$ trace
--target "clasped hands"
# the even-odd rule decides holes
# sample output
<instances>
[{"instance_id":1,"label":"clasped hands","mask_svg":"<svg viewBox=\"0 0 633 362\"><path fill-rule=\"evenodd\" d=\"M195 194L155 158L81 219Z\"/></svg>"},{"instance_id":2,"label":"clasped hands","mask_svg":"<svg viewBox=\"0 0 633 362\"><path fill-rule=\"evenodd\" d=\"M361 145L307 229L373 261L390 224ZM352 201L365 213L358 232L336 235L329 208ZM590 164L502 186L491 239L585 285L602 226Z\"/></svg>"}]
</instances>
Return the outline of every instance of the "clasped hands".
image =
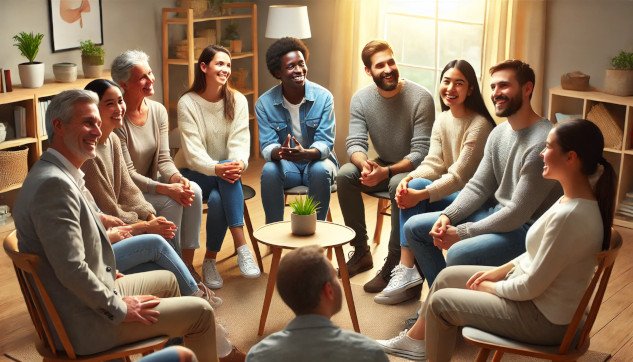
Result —
<instances>
[{"instance_id":1,"label":"clasped hands","mask_svg":"<svg viewBox=\"0 0 633 362\"><path fill-rule=\"evenodd\" d=\"M183 176L176 173L170 179L170 184L159 184L159 185L164 185L164 192L159 192L169 196L180 204L184 207L188 207L192 205L195 195L195 194L188 179ZM157 190L158 193L158 187Z\"/></svg>"},{"instance_id":2,"label":"clasped hands","mask_svg":"<svg viewBox=\"0 0 633 362\"><path fill-rule=\"evenodd\" d=\"M245 166L243 161L230 161L226 162L218 163L215 166L215 170L216 176L221 178L223 180L232 184L236 182L240 179Z\"/></svg>"},{"instance_id":3,"label":"clasped hands","mask_svg":"<svg viewBox=\"0 0 633 362\"><path fill-rule=\"evenodd\" d=\"M366 186L372 187L376 185L389 177L389 172L387 167L383 167L379 165L375 162L370 160L365 160L362 164L361 177L359 177L359 181Z\"/></svg>"},{"instance_id":4,"label":"clasped hands","mask_svg":"<svg viewBox=\"0 0 633 362\"><path fill-rule=\"evenodd\" d=\"M292 135L288 134L283 144L279 149L279 158L292 162L296 162L308 159L307 150L303 148L299 142ZM294 147L291 146L291 141L294 142Z\"/></svg>"},{"instance_id":5,"label":"clasped hands","mask_svg":"<svg viewBox=\"0 0 633 362\"><path fill-rule=\"evenodd\" d=\"M447 216L442 214L435 223L429 233L433 238L434 245L439 248L444 250L448 250L451 246L461 240L458 234L457 235L457 230L454 226L450 225L450 220Z\"/></svg>"}]
</instances>

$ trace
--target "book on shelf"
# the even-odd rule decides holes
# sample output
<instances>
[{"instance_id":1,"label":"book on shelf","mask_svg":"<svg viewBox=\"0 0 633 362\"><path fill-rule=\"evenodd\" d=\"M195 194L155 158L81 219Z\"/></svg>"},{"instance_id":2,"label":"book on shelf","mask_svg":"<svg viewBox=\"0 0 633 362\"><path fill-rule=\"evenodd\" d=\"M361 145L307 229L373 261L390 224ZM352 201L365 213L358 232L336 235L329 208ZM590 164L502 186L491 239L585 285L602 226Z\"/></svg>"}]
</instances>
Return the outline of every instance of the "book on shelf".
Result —
<instances>
[{"instance_id":1,"label":"book on shelf","mask_svg":"<svg viewBox=\"0 0 633 362\"><path fill-rule=\"evenodd\" d=\"M39 114L40 112L39 122L40 136L44 136L47 135L45 124L45 119L46 111L50 103L50 100L40 100L38 104L39 106Z\"/></svg>"},{"instance_id":2,"label":"book on shelf","mask_svg":"<svg viewBox=\"0 0 633 362\"><path fill-rule=\"evenodd\" d=\"M14 109L15 134L16 138L22 138L27 137L26 122L26 108L22 106L15 106Z\"/></svg>"},{"instance_id":3,"label":"book on shelf","mask_svg":"<svg viewBox=\"0 0 633 362\"><path fill-rule=\"evenodd\" d=\"M3 70L4 69L0 68L0 93L4 93L5 91L4 81Z\"/></svg>"}]
</instances>

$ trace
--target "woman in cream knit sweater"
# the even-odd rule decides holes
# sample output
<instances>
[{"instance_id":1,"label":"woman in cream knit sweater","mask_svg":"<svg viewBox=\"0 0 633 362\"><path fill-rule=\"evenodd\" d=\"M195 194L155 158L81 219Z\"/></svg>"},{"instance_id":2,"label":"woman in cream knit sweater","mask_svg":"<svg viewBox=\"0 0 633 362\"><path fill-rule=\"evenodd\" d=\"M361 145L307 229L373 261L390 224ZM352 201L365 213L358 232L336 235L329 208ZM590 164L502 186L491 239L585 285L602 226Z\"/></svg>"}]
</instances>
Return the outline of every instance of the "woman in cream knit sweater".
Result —
<instances>
[{"instance_id":1,"label":"woman in cream knit sweater","mask_svg":"<svg viewBox=\"0 0 633 362\"><path fill-rule=\"evenodd\" d=\"M442 210L454 200L459 192L473 175L483 155L485 144L488 136L495 124L484 104L473 67L466 60L453 60L447 64L441 73L439 91L442 112L433 125L429 152L421 164L400 182L396 192L396 198L400 214L401 259L399 264L393 268L391 280L376 300L395 295L422 283L423 279L414 264L414 255L408 248L402 227L411 216L427 212Z\"/></svg>"},{"instance_id":2,"label":"woman in cream knit sweater","mask_svg":"<svg viewBox=\"0 0 633 362\"><path fill-rule=\"evenodd\" d=\"M243 95L229 87L228 82L231 72L231 58L228 50L220 46L213 45L204 49L198 61L193 84L178 102L178 126L180 131L182 148L176 156L175 161L182 174L200 185L204 198L208 198L209 212L206 225L207 233L206 252L202 267L203 281L209 288L216 289L223 287L223 281L216 268L216 257L221 248L227 228L230 230L238 256L238 262L242 275L248 278L259 278L260 272L246 243L243 228L243 197L240 178L248 162L250 142L247 101Z\"/></svg>"}]
</instances>

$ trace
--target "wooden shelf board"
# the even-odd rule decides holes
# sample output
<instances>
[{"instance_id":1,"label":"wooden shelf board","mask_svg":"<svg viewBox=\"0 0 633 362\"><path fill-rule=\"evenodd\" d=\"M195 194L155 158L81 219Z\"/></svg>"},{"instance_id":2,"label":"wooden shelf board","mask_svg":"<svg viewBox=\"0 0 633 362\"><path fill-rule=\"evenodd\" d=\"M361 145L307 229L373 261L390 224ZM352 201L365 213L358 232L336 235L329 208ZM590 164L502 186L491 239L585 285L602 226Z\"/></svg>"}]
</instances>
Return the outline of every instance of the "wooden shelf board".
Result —
<instances>
[{"instance_id":1,"label":"wooden shelf board","mask_svg":"<svg viewBox=\"0 0 633 362\"><path fill-rule=\"evenodd\" d=\"M624 150L623 153L631 155L633 155L633 150L631 149L626 149L628 150Z\"/></svg>"},{"instance_id":2,"label":"wooden shelf board","mask_svg":"<svg viewBox=\"0 0 633 362\"><path fill-rule=\"evenodd\" d=\"M0 189L0 193L3 193L18 189L22 187L22 183L17 183L19 184L14 184L9 186L2 189Z\"/></svg>"},{"instance_id":3,"label":"wooden shelf board","mask_svg":"<svg viewBox=\"0 0 633 362\"><path fill-rule=\"evenodd\" d=\"M605 147L603 150L604 152L608 152L613 153L620 155L622 152L621 150L617 149L609 148Z\"/></svg>"},{"instance_id":4,"label":"wooden shelf board","mask_svg":"<svg viewBox=\"0 0 633 362\"><path fill-rule=\"evenodd\" d=\"M18 85L14 85L12 92L0 93L0 104L12 103L27 100L33 100L35 95L38 98L48 97L56 95L65 90L75 88L82 88L95 78L88 78L78 77L77 81L70 83L65 83L57 82L52 79L47 79L42 87L38 88L23 88ZM110 70L104 70L101 78L110 78Z\"/></svg>"},{"instance_id":5,"label":"wooden shelf board","mask_svg":"<svg viewBox=\"0 0 633 362\"><path fill-rule=\"evenodd\" d=\"M633 229L633 219L632 217L628 217L621 214L616 213L613 222L614 225L619 226L625 227L631 229Z\"/></svg>"},{"instance_id":6,"label":"wooden shelf board","mask_svg":"<svg viewBox=\"0 0 633 362\"><path fill-rule=\"evenodd\" d=\"M0 150L15 147L29 144L38 142L37 141L37 139L32 137L27 137L23 138L20 138L8 140L5 141L0 143Z\"/></svg>"},{"instance_id":7,"label":"wooden shelf board","mask_svg":"<svg viewBox=\"0 0 633 362\"><path fill-rule=\"evenodd\" d=\"M252 14L237 14L235 15L226 15L222 16L208 17L194 18L193 21L194 23L210 21L226 20L237 19L248 19L252 18ZM170 18L166 20L166 24L178 24L187 25L187 17L173 17L175 18Z\"/></svg>"},{"instance_id":8,"label":"wooden shelf board","mask_svg":"<svg viewBox=\"0 0 633 362\"><path fill-rule=\"evenodd\" d=\"M169 58L171 59L167 59L167 64L174 65L188 65L189 63L187 59L173 58Z\"/></svg>"},{"instance_id":9,"label":"wooden shelf board","mask_svg":"<svg viewBox=\"0 0 633 362\"><path fill-rule=\"evenodd\" d=\"M554 94L574 98L583 99L587 99L595 101L602 102L625 105L633 105L633 96L627 97L618 96L612 95L597 91L581 91L565 90L559 86L549 89Z\"/></svg>"},{"instance_id":10,"label":"wooden shelf board","mask_svg":"<svg viewBox=\"0 0 633 362\"><path fill-rule=\"evenodd\" d=\"M185 66L189 65L189 63L187 59L177 58L169 58L168 60L167 58L167 63L171 65L181 65ZM234 53L231 56L233 60L238 59L253 57L253 51L248 51L250 52Z\"/></svg>"},{"instance_id":11,"label":"wooden shelf board","mask_svg":"<svg viewBox=\"0 0 633 362\"><path fill-rule=\"evenodd\" d=\"M233 60L237 59L248 58L246 57L251 57L253 56L253 52L251 51L247 52L237 53L233 53L232 52L231 57Z\"/></svg>"}]
</instances>

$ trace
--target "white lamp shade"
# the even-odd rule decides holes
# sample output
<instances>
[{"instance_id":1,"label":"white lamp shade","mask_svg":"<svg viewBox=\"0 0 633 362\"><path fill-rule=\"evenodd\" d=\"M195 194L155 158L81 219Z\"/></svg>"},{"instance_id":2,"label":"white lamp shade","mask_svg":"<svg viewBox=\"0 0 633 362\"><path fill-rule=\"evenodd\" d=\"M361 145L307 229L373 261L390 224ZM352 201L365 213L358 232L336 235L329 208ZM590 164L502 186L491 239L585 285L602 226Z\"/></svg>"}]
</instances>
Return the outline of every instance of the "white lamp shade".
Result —
<instances>
[{"instance_id":1,"label":"white lamp shade","mask_svg":"<svg viewBox=\"0 0 633 362\"><path fill-rule=\"evenodd\" d=\"M272 5L269 8L265 37L270 38L277 39L285 37L292 37L300 39L310 38L311 36L309 21L308 17L307 6L283 5Z\"/></svg>"}]
</instances>

